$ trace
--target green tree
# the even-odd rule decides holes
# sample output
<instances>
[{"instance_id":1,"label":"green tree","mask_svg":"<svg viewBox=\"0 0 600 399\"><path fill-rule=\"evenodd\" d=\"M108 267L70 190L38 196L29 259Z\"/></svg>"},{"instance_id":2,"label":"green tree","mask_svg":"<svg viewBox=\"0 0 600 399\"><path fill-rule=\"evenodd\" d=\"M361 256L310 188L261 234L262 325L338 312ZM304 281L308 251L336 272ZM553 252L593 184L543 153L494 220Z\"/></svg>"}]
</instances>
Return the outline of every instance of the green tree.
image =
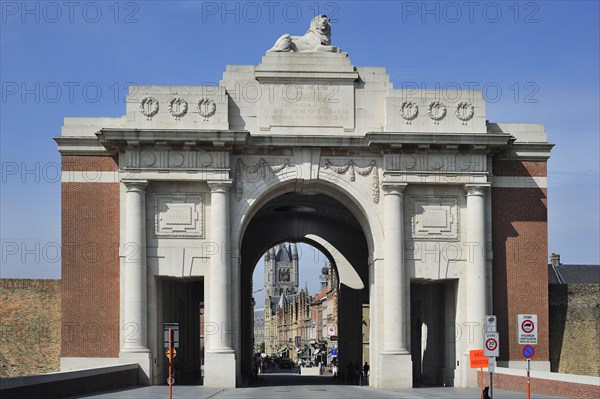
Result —
<instances>
[{"instance_id":1,"label":"green tree","mask_svg":"<svg viewBox=\"0 0 600 399\"><path fill-rule=\"evenodd\" d=\"M263 341L260 345L260 351L261 353L265 353L265 342Z\"/></svg>"}]
</instances>

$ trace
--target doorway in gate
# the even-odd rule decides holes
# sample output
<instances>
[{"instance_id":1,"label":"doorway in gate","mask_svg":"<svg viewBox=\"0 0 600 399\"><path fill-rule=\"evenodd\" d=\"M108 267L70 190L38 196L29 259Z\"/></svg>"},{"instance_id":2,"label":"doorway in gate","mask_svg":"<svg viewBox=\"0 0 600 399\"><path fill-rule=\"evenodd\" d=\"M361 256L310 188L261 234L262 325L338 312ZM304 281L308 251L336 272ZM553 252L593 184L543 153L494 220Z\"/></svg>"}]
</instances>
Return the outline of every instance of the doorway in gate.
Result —
<instances>
[{"instance_id":1,"label":"doorway in gate","mask_svg":"<svg viewBox=\"0 0 600 399\"><path fill-rule=\"evenodd\" d=\"M411 321L410 326L411 352L413 368L413 386L453 386L457 359L457 340L460 336L456 323L457 290L458 280L444 280L442 281L412 281L410 290L411 306Z\"/></svg>"}]
</instances>

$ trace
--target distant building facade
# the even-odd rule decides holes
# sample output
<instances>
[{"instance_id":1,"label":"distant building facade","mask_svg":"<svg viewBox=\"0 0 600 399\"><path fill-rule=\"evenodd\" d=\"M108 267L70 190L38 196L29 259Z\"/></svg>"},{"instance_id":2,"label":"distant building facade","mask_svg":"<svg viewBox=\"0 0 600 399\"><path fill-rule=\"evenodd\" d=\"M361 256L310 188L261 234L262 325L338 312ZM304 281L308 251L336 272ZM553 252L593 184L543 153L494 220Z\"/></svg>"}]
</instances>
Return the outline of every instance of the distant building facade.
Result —
<instances>
[{"instance_id":1,"label":"distant building facade","mask_svg":"<svg viewBox=\"0 0 600 399\"><path fill-rule=\"evenodd\" d=\"M290 298L298 293L299 279L299 268L297 243L282 244L282 243L268 250L265 256L264 273L265 295L264 320L263 339L265 343L265 352L269 354L276 354L277 346L277 335L276 322L277 306L283 306ZM255 342L257 341L255 334Z\"/></svg>"}]
</instances>

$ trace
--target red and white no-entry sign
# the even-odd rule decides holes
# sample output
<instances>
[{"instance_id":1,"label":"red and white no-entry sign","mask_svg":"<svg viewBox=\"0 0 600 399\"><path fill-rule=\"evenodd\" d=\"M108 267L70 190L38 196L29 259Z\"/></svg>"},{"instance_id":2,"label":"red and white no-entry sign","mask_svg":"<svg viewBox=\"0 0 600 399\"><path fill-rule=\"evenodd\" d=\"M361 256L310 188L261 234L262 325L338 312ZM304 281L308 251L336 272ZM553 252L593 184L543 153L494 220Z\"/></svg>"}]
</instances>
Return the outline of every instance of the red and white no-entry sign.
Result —
<instances>
[{"instance_id":1,"label":"red and white no-entry sign","mask_svg":"<svg viewBox=\"0 0 600 399\"><path fill-rule=\"evenodd\" d=\"M518 339L518 344L523 345L530 344L534 345L538 343L537 324L537 315L533 314L519 314L517 319Z\"/></svg>"},{"instance_id":2,"label":"red and white no-entry sign","mask_svg":"<svg viewBox=\"0 0 600 399\"><path fill-rule=\"evenodd\" d=\"M484 356L491 357L499 357L499 333L485 333L484 338Z\"/></svg>"},{"instance_id":3,"label":"red and white no-entry sign","mask_svg":"<svg viewBox=\"0 0 600 399\"><path fill-rule=\"evenodd\" d=\"M533 321L529 320L524 320L521 325L521 328L523 332L529 334L533 332L535 328L535 325Z\"/></svg>"}]
</instances>

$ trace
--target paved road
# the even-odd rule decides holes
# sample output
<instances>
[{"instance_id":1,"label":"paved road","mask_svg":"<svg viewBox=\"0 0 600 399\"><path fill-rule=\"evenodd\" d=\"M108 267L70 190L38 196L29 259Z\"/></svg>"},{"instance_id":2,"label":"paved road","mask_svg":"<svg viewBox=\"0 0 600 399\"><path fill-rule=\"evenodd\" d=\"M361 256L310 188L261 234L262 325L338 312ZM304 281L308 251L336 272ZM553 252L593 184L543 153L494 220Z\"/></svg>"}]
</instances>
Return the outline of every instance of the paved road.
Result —
<instances>
[{"instance_id":1,"label":"paved road","mask_svg":"<svg viewBox=\"0 0 600 399\"><path fill-rule=\"evenodd\" d=\"M481 394L480 389L464 388L420 388L409 390L379 390L374 388L340 384L331 377L327 376L301 376L292 372L278 370L272 373L261 375L255 385L247 388L229 389L221 389L198 386L173 386L173 399L297 399L320 398L374 399L401 398L422 399L449 399L468 398L479 399ZM76 397L77 398L104 399L168 399L168 386L150 386ZM494 390L494 399L518 399L525 398L525 393ZM546 399L557 398L532 394L532 399Z\"/></svg>"}]
</instances>

